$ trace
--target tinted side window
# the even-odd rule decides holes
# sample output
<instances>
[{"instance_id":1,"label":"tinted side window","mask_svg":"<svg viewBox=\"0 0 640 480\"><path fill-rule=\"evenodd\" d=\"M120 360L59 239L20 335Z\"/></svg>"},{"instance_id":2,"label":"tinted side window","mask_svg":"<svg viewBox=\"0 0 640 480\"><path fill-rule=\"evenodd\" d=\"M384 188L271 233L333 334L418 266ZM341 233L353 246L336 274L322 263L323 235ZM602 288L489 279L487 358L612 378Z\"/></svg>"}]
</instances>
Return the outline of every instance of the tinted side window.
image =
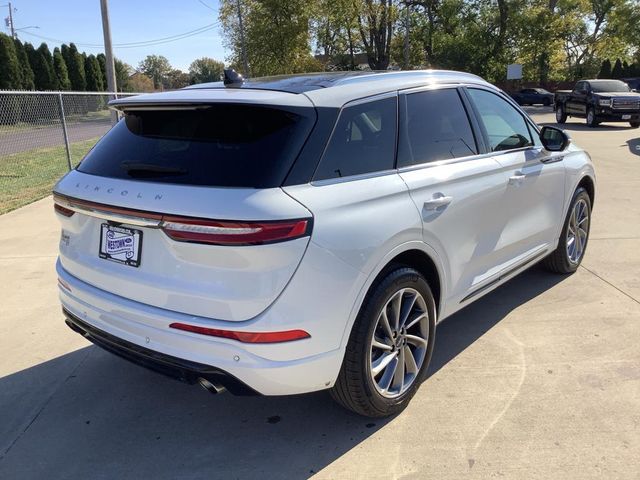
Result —
<instances>
[{"instance_id":1,"label":"tinted side window","mask_svg":"<svg viewBox=\"0 0 640 480\"><path fill-rule=\"evenodd\" d=\"M328 145L313 180L318 180L342 177L386 170L394 168L397 121L397 97L390 97L344 108L341 113Z\"/></svg>"},{"instance_id":2,"label":"tinted side window","mask_svg":"<svg viewBox=\"0 0 640 480\"><path fill-rule=\"evenodd\" d=\"M401 127L401 132L398 153L398 166L400 167L467 156L477 154L476 144L468 118L458 93L455 89L425 91L406 95L406 112Z\"/></svg>"},{"instance_id":3,"label":"tinted side window","mask_svg":"<svg viewBox=\"0 0 640 480\"><path fill-rule=\"evenodd\" d=\"M510 103L497 95L484 90L470 89L468 91L478 112L489 141L489 147L491 151L501 151L525 147L533 145L530 133L524 118Z\"/></svg>"}]
</instances>

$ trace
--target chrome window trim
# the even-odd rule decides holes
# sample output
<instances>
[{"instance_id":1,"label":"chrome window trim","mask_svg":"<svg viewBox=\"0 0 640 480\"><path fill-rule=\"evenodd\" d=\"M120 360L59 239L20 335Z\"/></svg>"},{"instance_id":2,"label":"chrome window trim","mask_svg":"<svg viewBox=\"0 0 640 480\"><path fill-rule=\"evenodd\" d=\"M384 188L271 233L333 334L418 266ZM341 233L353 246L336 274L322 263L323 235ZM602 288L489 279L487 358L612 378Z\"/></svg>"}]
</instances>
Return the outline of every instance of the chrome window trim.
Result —
<instances>
[{"instance_id":1,"label":"chrome window trim","mask_svg":"<svg viewBox=\"0 0 640 480\"><path fill-rule=\"evenodd\" d=\"M317 180L313 180L308 184L319 187L322 186L348 182L353 181L364 180L372 178L381 177L399 173L396 169L389 169L385 170L346 176L327 179Z\"/></svg>"}]
</instances>

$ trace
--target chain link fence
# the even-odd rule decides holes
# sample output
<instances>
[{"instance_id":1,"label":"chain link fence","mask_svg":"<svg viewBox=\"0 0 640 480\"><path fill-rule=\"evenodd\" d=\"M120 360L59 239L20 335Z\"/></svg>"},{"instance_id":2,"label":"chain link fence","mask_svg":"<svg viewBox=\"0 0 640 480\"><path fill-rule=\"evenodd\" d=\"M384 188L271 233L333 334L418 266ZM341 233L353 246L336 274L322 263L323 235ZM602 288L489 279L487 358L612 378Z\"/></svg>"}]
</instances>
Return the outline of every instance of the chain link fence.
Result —
<instances>
[{"instance_id":1,"label":"chain link fence","mask_svg":"<svg viewBox=\"0 0 640 480\"><path fill-rule=\"evenodd\" d=\"M106 105L115 95L105 92L56 92L0 91L0 215L49 195L55 182L70 169L75 167L91 147L111 128L113 112ZM117 97L136 95L118 93Z\"/></svg>"}]
</instances>

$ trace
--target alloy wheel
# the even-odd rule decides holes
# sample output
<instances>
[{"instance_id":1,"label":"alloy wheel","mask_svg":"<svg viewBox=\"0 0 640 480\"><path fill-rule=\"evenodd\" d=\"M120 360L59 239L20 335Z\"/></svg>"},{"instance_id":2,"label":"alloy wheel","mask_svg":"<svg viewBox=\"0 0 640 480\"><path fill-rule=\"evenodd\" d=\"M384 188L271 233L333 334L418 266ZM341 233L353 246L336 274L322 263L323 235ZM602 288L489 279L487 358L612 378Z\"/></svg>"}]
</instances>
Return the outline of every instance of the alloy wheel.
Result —
<instances>
[{"instance_id":1,"label":"alloy wheel","mask_svg":"<svg viewBox=\"0 0 640 480\"><path fill-rule=\"evenodd\" d=\"M589 214L587 204L585 200L581 199L574 204L567 229L567 238L566 245L568 258L571 263L575 264L579 263L584 253L587 241L589 229Z\"/></svg>"},{"instance_id":2,"label":"alloy wheel","mask_svg":"<svg viewBox=\"0 0 640 480\"><path fill-rule=\"evenodd\" d=\"M414 384L426 357L429 335L429 315L425 300L419 292L411 288L403 288L391 296L379 313L370 343L370 350L369 361L371 377L378 393L387 398L395 398L403 394Z\"/></svg>"}]
</instances>

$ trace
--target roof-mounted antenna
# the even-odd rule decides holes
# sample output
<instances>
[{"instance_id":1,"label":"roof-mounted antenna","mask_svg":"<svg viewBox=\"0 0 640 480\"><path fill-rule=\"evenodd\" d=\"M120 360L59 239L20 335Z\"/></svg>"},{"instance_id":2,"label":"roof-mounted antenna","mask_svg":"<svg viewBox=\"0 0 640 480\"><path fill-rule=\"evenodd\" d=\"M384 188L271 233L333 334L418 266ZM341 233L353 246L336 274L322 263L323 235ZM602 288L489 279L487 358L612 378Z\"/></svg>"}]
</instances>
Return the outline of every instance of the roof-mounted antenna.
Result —
<instances>
[{"instance_id":1,"label":"roof-mounted antenna","mask_svg":"<svg viewBox=\"0 0 640 480\"><path fill-rule=\"evenodd\" d=\"M224 82L225 87L230 88L240 88L244 82L244 77L233 69L224 69L223 84Z\"/></svg>"}]
</instances>

